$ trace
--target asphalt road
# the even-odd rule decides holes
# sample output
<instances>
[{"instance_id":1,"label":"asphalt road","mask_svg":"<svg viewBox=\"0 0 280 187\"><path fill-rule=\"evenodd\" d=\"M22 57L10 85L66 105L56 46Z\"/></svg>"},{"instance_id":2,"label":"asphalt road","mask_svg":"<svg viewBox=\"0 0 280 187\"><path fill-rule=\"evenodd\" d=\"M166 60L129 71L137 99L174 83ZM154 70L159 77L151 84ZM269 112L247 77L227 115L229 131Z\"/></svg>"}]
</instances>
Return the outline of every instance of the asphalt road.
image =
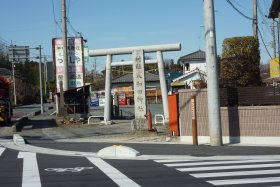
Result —
<instances>
[{"instance_id":1,"label":"asphalt road","mask_svg":"<svg viewBox=\"0 0 280 187\"><path fill-rule=\"evenodd\" d=\"M122 186L126 187L141 186L202 186L200 187L209 186L252 186L256 187L269 186L280 186L280 159L271 160L266 157L261 157L261 159L253 159L248 156L263 155L280 155L280 148L270 147L253 147L231 146L214 147L201 145L197 146L174 144L141 144L125 143L121 145L126 145L135 149L142 155L168 155L164 160L157 158L151 158L146 160L128 159L104 159L96 157L83 156L77 157L45 154L23 151L17 151L6 148L0 146L0 186L7 187L21 187L70 186ZM105 147L113 144L107 143L58 142L51 140L40 139L39 133L40 129L25 129L26 133L30 130L30 136L25 136L28 143L35 146L64 150L91 152L96 152ZM189 155L201 159L179 160L174 160L173 155ZM233 156L231 159L217 160L210 159L216 156L222 156L224 155ZM248 159L240 159L234 156L239 156L244 154ZM36 107L29 107L33 111Z\"/></svg>"},{"instance_id":2,"label":"asphalt road","mask_svg":"<svg viewBox=\"0 0 280 187\"><path fill-rule=\"evenodd\" d=\"M92 142L87 143L83 142L80 143L76 142L58 142L47 140L39 140L29 139L29 137L25 137L28 143L35 146L54 149L75 151L88 152L97 152L103 148L108 146L117 145L121 145L131 147L139 152L143 155L187 155L199 157L206 157L204 158L215 156L238 156L243 155L247 156L266 155L280 155L280 147L272 147L250 146L221 146L217 147L213 146L205 145L196 146L183 144L160 144L130 143L126 143L118 144L120 143Z\"/></svg>"},{"instance_id":3,"label":"asphalt road","mask_svg":"<svg viewBox=\"0 0 280 187\"><path fill-rule=\"evenodd\" d=\"M77 157L39 154L27 152L20 152L0 147L0 186L11 187L18 187L22 186L35 187L57 187L61 186L74 187L100 186L105 187L119 186L123 187L144 186L176 187L185 186L197 187L218 186L233 186L237 187L250 186L258 187L269 186L280 186L280 173L279 168L280 164L280 160L231 160L215 161L203 160L199 161L191 160L153 160L109 159L103 159L96 157Z\"/></svg>"}]
</instances>

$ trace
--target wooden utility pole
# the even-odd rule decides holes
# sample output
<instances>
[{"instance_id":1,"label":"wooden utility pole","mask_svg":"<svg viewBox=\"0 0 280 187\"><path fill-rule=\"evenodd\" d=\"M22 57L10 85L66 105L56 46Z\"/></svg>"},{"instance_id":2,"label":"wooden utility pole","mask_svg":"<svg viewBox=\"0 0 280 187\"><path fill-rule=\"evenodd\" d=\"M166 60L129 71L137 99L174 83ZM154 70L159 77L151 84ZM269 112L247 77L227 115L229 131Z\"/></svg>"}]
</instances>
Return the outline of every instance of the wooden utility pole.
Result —
<instances>
[{"instance_id":1,"label":"wooden utility pole","mask_svg":"<svg viewBox=\"0 0 280 187\"><path fill-rule=\"evenodd\" d=\"M257 0L253 0L253 34L257 39L258 37L258 26L257 11Z\"/></svg>"},{"instance_id":2,"label":"wooden utility pole","mask_svg":"<svg viewBox=\"0 0 280 187\"><path fill-rule=\"evenodd\" d=\"M273 38L272 45L273 50L274 54L273 52L274 55L273 58L276 58L276 53L277 55L276 50L276 42L275 27L275 22L273 18L272 23L272 25L271 30Z\"/></svg>"}]
</instances>

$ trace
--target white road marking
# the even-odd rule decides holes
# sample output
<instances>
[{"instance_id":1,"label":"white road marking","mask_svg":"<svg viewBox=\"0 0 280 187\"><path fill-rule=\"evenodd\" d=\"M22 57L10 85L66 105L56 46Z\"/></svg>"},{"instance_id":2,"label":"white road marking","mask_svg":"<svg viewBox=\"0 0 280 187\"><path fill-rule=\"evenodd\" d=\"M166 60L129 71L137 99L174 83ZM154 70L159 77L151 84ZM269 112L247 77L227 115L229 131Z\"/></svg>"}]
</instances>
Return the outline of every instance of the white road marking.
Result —
<instances>
[{"instance_id":1,"label":"white road marking","mask_svg":"<svg viewBox=\"0 0 280 187\"><path fill-rule=\"evenodd\" d=\"M57 172L61 173L62 172L82 172L84 170L89 170L94 168L92 167L77 167L73 168L49 168L43 169L46 171Z\"/></svg>"},{"instance_id":2,"label":"white road marking","mask_svg":"<svg viewBox=\"0 0 280 187\"><path fill-rule=\"evenodd\" d=\"M267 162L271 162L280 161L278 160L237 160L233 161L220 161L204 162L199 162L183 163L177 163L167 164L163 164L169 167L188 166L192 166L207 165L216 165L227 164L231 164L248 163L254 163Z\"/></svg>"},{"instance_id":3,"label":"white road marking","mask_svg":"<svg viewBox=\"0 0 280 187\"><path fill-rule=\"evenodd\" d=\"M5 148L4 147L0 147L0 157L5 150Z\"/></svg>"},{"instance_id":4,"label":"white road marking","mask_svg":"<svg viewBox=\"0 0 280 187\"><path fill-rule=\"evenodd\" d=\"M202 178L219 177L236 176L242 176L257 175L261 175L276 174L280 174L280 169L276 169L274 170L261 170L247 171L243 171L225 172L206 173L191 174L189 175L193 176L197 178Z\"/></svg>"},{"instance_id":5,"label":"white road marking","mask_svg":"<svg viewBox=\"0 0 280 187\"><path fill-rule=\"evenodd\" d=\"M41 183L39 171L37 162L36 153L24 152L19 152L18 157L19 158L23 158L23 164L22 183L22 187L41 187Z\"/></svg>"},{"instance_id":6,"label":"white road marking","mask_svg":"<svg viewBox=\"0 0 280 187\"><path fill-rule=\"evenodd\" d=\"M268 177L266 178L256 178L240 179L236 179L220 180L215 180L207 181L207 182L212 184L215 185L227 185L242 184L246 184L261 183L265 183L280 182L280 177Z\"/></svg>"},{"instance_id":7,"label":"white road marking","mask_svg":"<svg viewBox=\"0 0 280 187\"><path fill-rule=\"evenodd\" d=\"M160 163L172 163L175 162L173 163L177 162L181 162L194 161L192 160L154 160L155 162Z\"/></svg>"},{"instance_id":8,"label":"white road marking","mask_svg":"<svg viewBox=\"0 0 280 187\"><path fill-rule=\"evenodd\" d=\"M256 168L261 168L268 167L266 168L276 167L280 167L280 163L274 163L272 164L264 164L248 165L241 165L225 166L219 166L205 167L201 167L185 168L176 168L177 170L182 172L195 171L202 171L219 170L224 170L235 169L239 169Z\"/></svg>"},{"instance_id":9,"label":"white road marking","mask_svg":"<svg viewBox=\"0 0 280 187\"><path fill-rule=\"evenodd\" d=\"M139 185L132 180L130 179L125 175L109 164L100 158L92 157L88 157L86 158L102 171L118 185L121 187L140 187L140 185Z\"/></svg>"}]
</instances>

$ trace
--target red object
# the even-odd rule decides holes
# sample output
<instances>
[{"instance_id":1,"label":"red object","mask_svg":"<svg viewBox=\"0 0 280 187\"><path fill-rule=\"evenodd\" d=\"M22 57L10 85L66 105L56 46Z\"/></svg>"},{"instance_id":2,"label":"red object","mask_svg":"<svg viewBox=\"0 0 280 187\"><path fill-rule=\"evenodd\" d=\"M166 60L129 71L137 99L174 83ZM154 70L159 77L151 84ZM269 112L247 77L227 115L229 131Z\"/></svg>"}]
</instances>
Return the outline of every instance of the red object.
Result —
<instances>
[{"instance_id":1,"label":"red object","mask_svg":"<svg viewBox=\"0 0 280 187\"><path fill-rule=\"evenodd\" d=\"M1 99L5 99L9 98L9 93L10 85L8 81L4 78L0 76L0 97Z\"/></svg>"},{"instance_id":2,"label":"red object","mask_svg":"<svg viewBox=\"0 0 280 187\"><path fill-rule=\"evenodd\" d=\"M147 122L148 130L152 130L152 116L150 110L148 110L147 117Z\"/></svg>"},{"instance_id":3,"label":"red object","mask_svg":"<svg viewBox=\"0 0 280 187\"><path fill-rule=\"evenodd\" d=\"M168 95L169 114L169 130L171 135L175 135L178 136L180 135L179 128L179 120L178 103L178 94Z\"/></svg>"},{"instance_id":4,"label":"red object","mask_svg":"<svg viewBox=\"0 0 280 187\"><path fill-rule=\"evenodd\" d=\"M119 105L127 105L127 100L124 98L119 98Z\"/></svg>"}]
</instances>

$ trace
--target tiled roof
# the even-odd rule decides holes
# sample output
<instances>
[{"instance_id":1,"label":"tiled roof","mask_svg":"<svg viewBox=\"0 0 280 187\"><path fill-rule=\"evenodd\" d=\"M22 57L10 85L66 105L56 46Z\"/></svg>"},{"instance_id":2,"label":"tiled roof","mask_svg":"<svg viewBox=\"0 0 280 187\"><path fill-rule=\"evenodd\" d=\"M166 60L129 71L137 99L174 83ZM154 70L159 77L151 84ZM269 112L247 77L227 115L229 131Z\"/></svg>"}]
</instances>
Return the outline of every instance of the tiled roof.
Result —
<instances>
[{"instance_id":1,"label":"tiled roof","mask_svg":"<svg viewBox=\"0 0 280 187\"><path fill-rule=\"evenodd\" d=\"M193 74L198 73L202 76L207 77L207 76L206 72L199 70L201 69L196 69L194 70L193 70L177 78L173 80L173 82L180 81L184 80L185 78L192 75Z\"/></svg>"},{"instance_id":2,"label":"tiled roof","mask_svg":"<svg viewBox=\"0 0 280 187\"><path fill-rule=\"evenodd\" d=\"M132 73L127 73L116 78L112 80L113 85L114 84L123 83L132 83L133 81L133 73L131 72ZM148 82L159 82L159 76L148 72L145 72L145 81Z\"/></svg>"},{"instance_id":3,"label":"tiled roof","mask_svg":"<svg viewBox=\"0 0 280 187\"><path fill-rule=\"evenodd\" d=\"M178 61L181 62L195 61L199 61L204 60L206 59L205 52L201 50L196 51L194 52L181 57L180 57Z\"/></svg>"},{"instance_id":4,"label":"tiled roof","mask_svg":"<svg viewBox=\"0 0 280 187\"><path fill-rule=\"evenodd\" d=\"M269 12L268 18L278 18L278 13L280 10L280 4L279 0L273 0L271 4L271 6Z\"/></svg>"}]
</instances>

